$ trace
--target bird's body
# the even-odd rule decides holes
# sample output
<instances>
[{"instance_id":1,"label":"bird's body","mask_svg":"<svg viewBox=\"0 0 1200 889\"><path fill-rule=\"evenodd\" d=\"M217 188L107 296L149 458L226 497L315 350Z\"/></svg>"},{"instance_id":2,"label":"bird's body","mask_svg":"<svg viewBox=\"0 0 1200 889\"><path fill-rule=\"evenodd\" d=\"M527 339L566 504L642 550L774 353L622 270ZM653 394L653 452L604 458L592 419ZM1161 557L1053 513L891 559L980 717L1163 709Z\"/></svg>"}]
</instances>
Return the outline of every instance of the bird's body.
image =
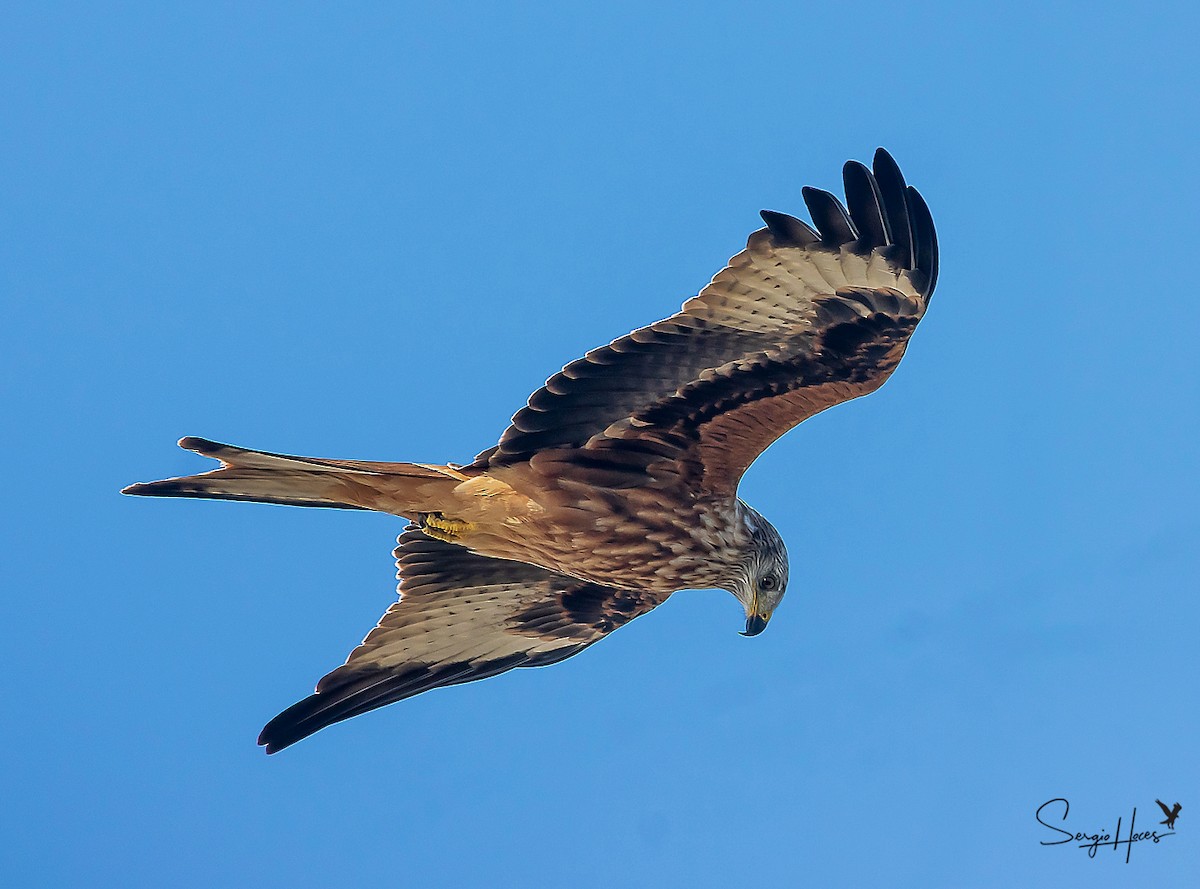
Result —
<instances>
[{"instance_id":1,"label":"bird's body","mask_svg":"<svg viewBox=\"0 0 1200 889\"><path fill-rule=\"evenodd\" d=\"M527 563L611 587L668 593L681 589L720 587L731 581L739 564L726 556L743 552L750 534L740 516L746 507L735 497L690 497L659 483L617 490L601 486L579 485L557 475L537 472L526 463L490 470L477 466L372 463L365 461L320 461L338 465L337 471L314 471L308 459L253 451L192 437L181 440L181 446L226 462L228 468L194 478L212 498L214 485L231 482L244 491L247 472L265 472L268 484L287 487L287 498L299 495L310 501L317 492L334 501L323 505L374 510L407 518L436 540L463 546L480 555ZM276 465L264 470L253 465L269 460ZM280 470L285 461L298 468Z\"/></svg>"},{"instance_id":2,"label":"bird's body","mask_svg":"<svg viewBox=\"0 0 1200 889\"><path fill-rule=\"evenodd\" d=\"M852 162L844 170L849 212L827 191L803 190L817 229L789 216L763 211L767 226L751 235L746 248L677 314L628 334L566 366L531 397L496 444L467 465L364 462L285 456L186 437L180 445L221 461L221 468L201 475L130 486L126 493L378 510L411 520L397 547L401 597L345 664L321 680L316 693L270 722L259 739L271 753L337 721L431 688L563 660L682 589L716 587L732 591L747 611L747 635L760 633L786 589L788 565L782 541L772 525L736 496L741 474L772 441L810 415L879 388L899 362L936 282L937 248L932 221L921 197L905 184L890 155L876 154L874 173Z\"/></svg>"},{"instance_id":3,"label":"bird's body","mask_svg":"<svg viewBox=\"0 0 1200 889\"><path fill-rule=\"evenodd\" d=\"M536 492L542 496L552 491L559 504L547 508L522 493L522 516L493 523L483 521L442 537L481 554L533 564L588 581L617 588L668 594L681 589L722 587L732 583L750 535L739 519L739 505L736 499L675 501L653 487L628 490L619 499L606 490L577 491L563 490L551 479ZM420 520L425 533L437 536L436 520L426 516Z\"/></svg>"}]
</instances>

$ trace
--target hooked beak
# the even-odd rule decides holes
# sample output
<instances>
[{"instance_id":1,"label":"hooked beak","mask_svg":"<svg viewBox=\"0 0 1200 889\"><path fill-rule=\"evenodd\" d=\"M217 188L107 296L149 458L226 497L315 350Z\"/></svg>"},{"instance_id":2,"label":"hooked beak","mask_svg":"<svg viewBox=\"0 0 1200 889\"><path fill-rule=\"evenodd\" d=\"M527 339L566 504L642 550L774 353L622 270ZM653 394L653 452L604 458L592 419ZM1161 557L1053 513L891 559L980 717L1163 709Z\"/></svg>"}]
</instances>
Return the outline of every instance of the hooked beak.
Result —
<instances>
[{"instance_id":1,"label":"hooked beak","mask_svg":"<svg viewBox=\"0 0 1200 889\"><path fill-rule=\"evenodd\" d=\"M752 637L761 633L767 626L769 621L770 615L753 612L747 619L745 632L740 634L747 637Z\"/></svg>"},{"instance_id":2,"label":"hooked beak","mask_svg":"<svg viewBox=\"0 0 1200 889\"><path fill-rule=\"evenodd\" d=\"M747 637L757 636L765 630L772 615L772 611L765 608L760 607L760 595L755 587L747 614L746 629L740 634Z\"/></svg>"}]
</instances>

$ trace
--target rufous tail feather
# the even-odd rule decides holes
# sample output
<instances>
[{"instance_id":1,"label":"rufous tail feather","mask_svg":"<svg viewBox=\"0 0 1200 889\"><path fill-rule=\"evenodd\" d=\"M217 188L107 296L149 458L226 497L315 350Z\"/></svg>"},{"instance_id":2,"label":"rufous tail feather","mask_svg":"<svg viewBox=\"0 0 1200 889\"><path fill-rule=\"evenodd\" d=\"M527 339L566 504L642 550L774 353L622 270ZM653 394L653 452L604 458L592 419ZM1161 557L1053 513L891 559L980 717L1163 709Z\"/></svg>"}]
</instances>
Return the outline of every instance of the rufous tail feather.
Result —
<instances>
[{"instance_id":1,"label":"rufous tail feather","mask_svg":"<svg viewBox=\"0 0 1200 889\"><path fill-rule=\"evenodd\" d=\"M179 497L236 500L302 506L377 510L405 515L439 508L437 493L448 492L465 477L450 467L426 464L370 462L299 457L246 449L188 436L179 441L180 447L220 461L222 467L202 474L130 485L122 493L141 496Z\"/></svg>"}]
</instances>

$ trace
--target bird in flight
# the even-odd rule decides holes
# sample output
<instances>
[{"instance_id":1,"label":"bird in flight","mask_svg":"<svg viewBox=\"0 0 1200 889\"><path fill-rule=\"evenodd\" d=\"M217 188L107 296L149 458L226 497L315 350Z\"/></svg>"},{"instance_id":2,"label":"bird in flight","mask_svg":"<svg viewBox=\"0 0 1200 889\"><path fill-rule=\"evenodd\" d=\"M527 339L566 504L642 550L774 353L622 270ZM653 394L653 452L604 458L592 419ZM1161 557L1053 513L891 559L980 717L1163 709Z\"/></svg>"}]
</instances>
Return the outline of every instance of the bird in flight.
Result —
<instances>
[{"instance_id":1,"label":"bird in flight","mask_svg":"<svg viewBox=\"0 0 1200 889\"><path fill-rule=\"evenodd\" d=\"M1160 799L1155 801L1159 805L1166 817L1167 818L1159 823L1166 825L1167 829L1174 830L1175 822L1182 808L1180 803L1176 802L1172 808L1168 808Z\"/></svg>"},{"instance_id":2,"label":"bird in flight","mask_svg":"<svg viewBox=\"0 0 1200 889\"><path fill-rule=\"evenodd\" d=\"M782 538L766 519L736 495L741 476L762 451L793 426L829 407L876 390L896 368L935 288L938 266L937 240L929 209L886 151L878 150L871 169L853 160L844 166L845 206L831 193L806 186L801 192L814 224L770 210L741 252L677 313L594 350L555 373L514 416L496 444L465 465L373 462L285 456L186 437L179 446L220 461L220 467L198 475L131 485L123 493L151 496L211 498L304 506L376 510L409 519L396 547L400 596L343 665L321 678L314 693L267 723L258 740L272 754L334 723L434 688L472 681L517 668L557 664L687 588L724 588L742 604L748 637L763 631L788 587L788 562Z\"/></svg>"}]
</instances>

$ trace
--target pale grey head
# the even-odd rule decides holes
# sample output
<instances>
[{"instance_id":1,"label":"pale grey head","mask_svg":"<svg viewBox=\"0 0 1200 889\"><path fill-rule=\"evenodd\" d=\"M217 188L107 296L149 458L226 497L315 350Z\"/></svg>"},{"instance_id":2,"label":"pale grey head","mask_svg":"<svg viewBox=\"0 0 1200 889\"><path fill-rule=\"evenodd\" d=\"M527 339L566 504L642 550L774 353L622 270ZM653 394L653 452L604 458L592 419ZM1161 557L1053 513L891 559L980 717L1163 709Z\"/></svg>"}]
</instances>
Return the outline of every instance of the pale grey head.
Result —
<instances>
[{"instance_id":1,"label":"pale grey head","mask_svg":"<svg viewBox=\"0 0 1200 889\"><path fill-rule=\"evenodd\" d=\"M756 510L739 500L738 513L748 539L743 562L730 590L743 606L747 619L745 635L753 637L765 629L774 611L785 594L789 573L787 553L782 538L773 526Z\"/></svg>"}]
</instances>

